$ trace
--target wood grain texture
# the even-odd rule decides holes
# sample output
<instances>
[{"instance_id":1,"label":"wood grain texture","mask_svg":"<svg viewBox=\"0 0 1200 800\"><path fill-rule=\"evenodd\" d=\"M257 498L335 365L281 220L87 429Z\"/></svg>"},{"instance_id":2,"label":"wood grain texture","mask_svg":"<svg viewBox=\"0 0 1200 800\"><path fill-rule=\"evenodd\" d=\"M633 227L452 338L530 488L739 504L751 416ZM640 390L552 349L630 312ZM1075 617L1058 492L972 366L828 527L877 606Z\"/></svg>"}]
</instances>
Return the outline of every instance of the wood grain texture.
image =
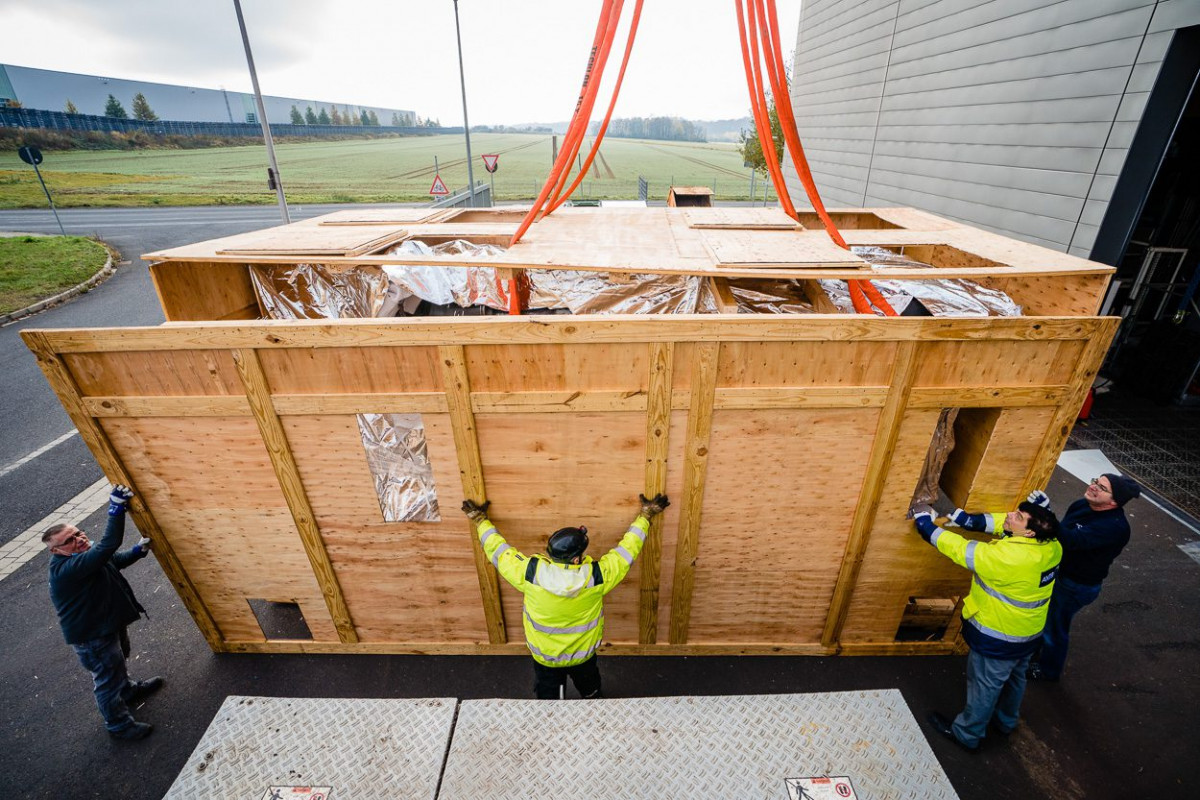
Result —
<instances>
[{"instance_id":1,"label":"wood grain texture","mask_svg":"<svg viewBox=\"0 0 1200 800\"><path fill-rule=\"evenodd\" d=\"M650 368L646 424L645 480L643 494L652 498L667 489L667 464L670 451L670 421L672 410L673 347L668 344L649 345ZM639 644L654 644L657 640L658 615L660 588L663 519L661 515L652 520L640 558Z\"/></svg>"}]
</instances>

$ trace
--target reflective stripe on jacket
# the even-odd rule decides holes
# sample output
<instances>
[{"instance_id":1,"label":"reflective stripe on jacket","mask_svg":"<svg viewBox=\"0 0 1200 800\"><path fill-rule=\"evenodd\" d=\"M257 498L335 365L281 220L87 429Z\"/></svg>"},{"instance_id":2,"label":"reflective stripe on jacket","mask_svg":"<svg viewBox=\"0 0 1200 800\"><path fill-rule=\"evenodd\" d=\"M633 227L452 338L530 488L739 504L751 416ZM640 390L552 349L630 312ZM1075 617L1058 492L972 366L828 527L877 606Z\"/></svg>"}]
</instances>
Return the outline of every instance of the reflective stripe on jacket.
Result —
<instances>
[{"instance_id":1,"label":"reflective stripe on jacket","mask_svg":"<svg viewBox=\"0 0 1200 800\"><path fill-rule=\"evenodd\" d=\"M534 659L547 666L560 667L581 663L591 657L599 646L604 632L603 597L623 580L641 551L649 526L649 520L639 514L616 547L596 561L586 555L579 565L559 564L540 554L528 558L506 542L489 519L478 522L477 531L484 552L503 578L524 594L523 624L527 645Z\"/></svg>"},{"instance_id":2,"label":"reflective stripe on jacket","mask_svg":"<svg viewBox=\"0 0 1200 800\"><path fill-rule=\"evenodd\" d=\"M1063 548L1057 541L1038 542L1035 538L1010 536L987 542L972 540L938 527L931 536L931 544L956 563L974 572L971 588L963 606L964 638L971 647L991 657L1018 657L1035 650L1045 624L1049 603Z\"/></svg>"}]
</instances>

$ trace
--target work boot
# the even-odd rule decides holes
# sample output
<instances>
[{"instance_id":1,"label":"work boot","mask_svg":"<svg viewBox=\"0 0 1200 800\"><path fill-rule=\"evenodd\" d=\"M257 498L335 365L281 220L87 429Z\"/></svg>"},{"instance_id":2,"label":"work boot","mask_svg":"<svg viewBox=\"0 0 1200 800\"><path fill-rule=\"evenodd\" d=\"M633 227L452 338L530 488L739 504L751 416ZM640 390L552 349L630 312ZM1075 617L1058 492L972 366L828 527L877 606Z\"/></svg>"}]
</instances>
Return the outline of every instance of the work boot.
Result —
<instances>
[{"instance_id":1,"label":"work boot","mask_svg":"<svg viewBox=\"0 0 1200 800\"><path fill-rule=\"evenodd\" d=\"M978 744L973 747L969 746L960 740L955 734L952 727L952 721L947 718L943 715L937 712L930 712L927 717L927 721L935 731L949 739L961 748L972 754L978 753L980 748Z\"/></svg>"},{"instance_id":2,"label":"work boot","mask_svg":"<svg viewBox=\"0 0 1200 800\"><path fill-rule=\"evenodd\" d=\"M134 741L144 739L152 732L153 728L151 724L138 722L134 722L131 726L120 731L109 731L109 736L114 739L126 741Z\"/></svg>"},{"instance_id":3,"label":"work boot","mask_svg":"<svg viewBox=\"0 0 1200 800\"><path fill-rule=\"evenodd\" d=\"M149 695L155 692L163 686L165 680L160 676L155 676L145 680L130 682L129 686L130 690L124 701L128 704L132 704Z\"/></svg>"}]
</instances>

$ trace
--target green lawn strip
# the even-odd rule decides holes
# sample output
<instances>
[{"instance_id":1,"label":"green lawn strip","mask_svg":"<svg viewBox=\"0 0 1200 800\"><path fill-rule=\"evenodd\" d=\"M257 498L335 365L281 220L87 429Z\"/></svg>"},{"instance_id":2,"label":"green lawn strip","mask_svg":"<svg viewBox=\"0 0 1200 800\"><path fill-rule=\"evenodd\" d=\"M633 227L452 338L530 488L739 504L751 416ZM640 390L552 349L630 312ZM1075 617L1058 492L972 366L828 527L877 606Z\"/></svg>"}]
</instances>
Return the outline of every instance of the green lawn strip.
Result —
<instances>
[{"instance_id":1,"label":"green lawn strip","mask_svg":"<svg viewBox=\"0 0 1200 800\"><path fill-rule=\"evenodd\" d=\"M68 236L14 236L0 238L0 314L15 311L68 289L88 279L103 267L108 256L107 250L100 244L84 237Z\"/></svg>"}]
</instances>

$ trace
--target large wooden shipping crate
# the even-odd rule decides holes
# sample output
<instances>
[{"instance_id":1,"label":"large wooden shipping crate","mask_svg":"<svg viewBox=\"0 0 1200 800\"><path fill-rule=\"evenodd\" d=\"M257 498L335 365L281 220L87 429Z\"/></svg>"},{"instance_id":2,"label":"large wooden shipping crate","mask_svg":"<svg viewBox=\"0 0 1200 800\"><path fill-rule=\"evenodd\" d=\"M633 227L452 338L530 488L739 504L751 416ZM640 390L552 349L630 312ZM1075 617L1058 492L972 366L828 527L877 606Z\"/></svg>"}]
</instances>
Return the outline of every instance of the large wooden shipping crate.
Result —
<instances>
[{"instance_id":1,"label":"large wooden shipping crate","mask_svg":"<svg viewBox=\"0 0 1200 800\"><path fill-rule=\"evenodd\" d=\"M1048 479L1118 322L1097 316L1111 268L906 209L844 210L833 214L848 241L901 251L933 266L938 277L965 278L1008 293L1025 316L969 318L737 313L728 288L739 280L879 278L881 272L831 244L827 236L763 208L563 209L535 225L522 242L487 262L503 279L533 268L705 276L726 314L442 317L299 321L263 321L249 274L252 266L319 262L334 271L405 260L378 253L403 238L506 243L522 214L511 210L379 209L351 212L149 255L152 274L168 323L152 328L23 331L23 336L109 479L136 487L132 515L213 650L249 652L522 653L521 596L496 576L459 509L463 497L491 501L491 516L511 544L531 554L560 526L586 524L596 556L617 543L637 509L637 494L665 491L672 500L627 579L607 597L605 652L641 654L942 654L961 646L956 612L970 577L919 539L906 516L942 411L956 408L955 445L939 477L948 501L972 509L1005 511ZM360 432L359 414L413 414L421 429L438 511L418 521L386 521ZM262 604L295 604L311 635L284 637L263 628ZM888 279L929 279L930 271L897 269Z\"/></svg>"}]
</instances>

